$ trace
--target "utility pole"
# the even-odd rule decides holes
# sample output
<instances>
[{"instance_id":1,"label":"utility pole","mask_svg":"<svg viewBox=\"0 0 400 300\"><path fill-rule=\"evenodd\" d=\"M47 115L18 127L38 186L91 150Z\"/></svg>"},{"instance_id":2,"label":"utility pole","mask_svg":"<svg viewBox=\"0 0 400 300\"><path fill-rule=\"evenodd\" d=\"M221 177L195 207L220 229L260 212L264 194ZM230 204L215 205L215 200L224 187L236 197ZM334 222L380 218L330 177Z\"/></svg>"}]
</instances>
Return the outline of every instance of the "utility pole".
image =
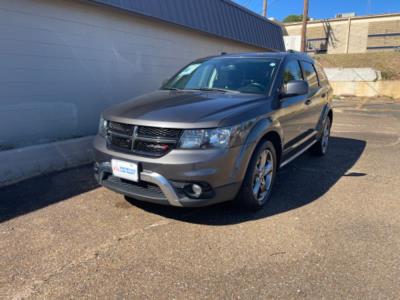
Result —
<instances>
[{"instance_id":1,"label":"utility pole","mask_svg":"<svg viewBox=\"0 0 400 300\"><path fill-rule=\"evenodd\" d=\"M266 17L267 17L267 0L263 0L263 16Z\"/></svg>"},{"instance_id":2,"label":"utility pole","mask_svg":"<svg viewBox=\"0 0 400 300\"><path fill-rule=\"evenodd\" d=\"M307 27L308 11L309 5L308 0L304 0L303 13L302 29L301 38L301 51L304 52L306 51L306 46L307 36L306 38Z\"/></svg>"}]
</instances>

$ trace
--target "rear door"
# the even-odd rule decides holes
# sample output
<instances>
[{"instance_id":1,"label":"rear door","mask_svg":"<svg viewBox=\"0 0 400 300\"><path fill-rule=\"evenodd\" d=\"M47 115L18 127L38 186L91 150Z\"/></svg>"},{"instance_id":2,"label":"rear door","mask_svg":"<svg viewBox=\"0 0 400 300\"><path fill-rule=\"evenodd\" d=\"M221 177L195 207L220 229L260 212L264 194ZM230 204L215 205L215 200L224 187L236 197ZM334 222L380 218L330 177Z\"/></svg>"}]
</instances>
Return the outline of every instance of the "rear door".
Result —
<instances>
[{"instance_id":1,"label":"rear door","mask_svg":"<svg viewBox=\"0 0 400 300\"><path fill-rule=\"evenodd\" d=\"M311 62L307 61L302 61L302 66L305 80L309 83L309 92L308 99L306 102L305 124L309 133L316 130L321 115L325 105L327 97L327 92L326 85L323 84L322 78L319 78L318 74L315 67ZM322 76L322 74L319 75Z\"/></svg>"}]
</instances>

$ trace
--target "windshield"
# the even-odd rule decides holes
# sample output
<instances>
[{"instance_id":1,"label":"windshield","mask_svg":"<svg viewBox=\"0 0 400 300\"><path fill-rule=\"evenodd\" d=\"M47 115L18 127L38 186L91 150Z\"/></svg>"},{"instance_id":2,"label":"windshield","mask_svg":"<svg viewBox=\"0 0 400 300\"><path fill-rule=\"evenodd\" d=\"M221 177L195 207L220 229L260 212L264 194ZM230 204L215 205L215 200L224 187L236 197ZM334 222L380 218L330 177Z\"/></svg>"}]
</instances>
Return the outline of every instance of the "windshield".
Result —
<instances>
[{"instance_id":1,"label":"windshield","mask_svg":"<svg viewBox=\"0 0 400 300\"><path fill-rule=\"evenodd\" d=\"M216 90L220 91L248 93L263 94L267 93L269 90L277 70L279 60L270 58L241 58L219 57L199 62L195 62L185 67L166 83L161 89L197 90Z\"/></svg>"}]
</instances>

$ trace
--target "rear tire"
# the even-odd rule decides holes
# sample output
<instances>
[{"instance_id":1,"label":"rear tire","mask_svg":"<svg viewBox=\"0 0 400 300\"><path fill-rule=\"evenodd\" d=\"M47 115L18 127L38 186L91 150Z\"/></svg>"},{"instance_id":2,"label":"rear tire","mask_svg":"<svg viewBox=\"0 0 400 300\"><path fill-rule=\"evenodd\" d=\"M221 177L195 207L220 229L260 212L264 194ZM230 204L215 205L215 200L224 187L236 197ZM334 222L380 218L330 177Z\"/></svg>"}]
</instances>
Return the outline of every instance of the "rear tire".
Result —
<instances>
[{"instance_id":1,"label":"rear tire","mask_svg":"<svg viewBox=\"0 0 400 300\"><path fill-rule=\"evenodd\" d=\"M268 140L261 141L256 148L249 163L247 171L240 190L236 198L238 204L250 210L260 210L270 199L273 186L275 181L278 163L277 160L276 150L272 142Z\"/></svg>"},{"instance_id":2,"label":"rear tire","mask_svg":"<svg viewBox=\"0 0 400 300\"><path fill-rule=\"evenodd\" d=\"M327 116L323 125L321 135L318 141L311 148L311 153L314 155L319 156L323 156L327 153L329 144L330 133L331 127L331 120L329 116Z\"/></svg>"}]
</instances>

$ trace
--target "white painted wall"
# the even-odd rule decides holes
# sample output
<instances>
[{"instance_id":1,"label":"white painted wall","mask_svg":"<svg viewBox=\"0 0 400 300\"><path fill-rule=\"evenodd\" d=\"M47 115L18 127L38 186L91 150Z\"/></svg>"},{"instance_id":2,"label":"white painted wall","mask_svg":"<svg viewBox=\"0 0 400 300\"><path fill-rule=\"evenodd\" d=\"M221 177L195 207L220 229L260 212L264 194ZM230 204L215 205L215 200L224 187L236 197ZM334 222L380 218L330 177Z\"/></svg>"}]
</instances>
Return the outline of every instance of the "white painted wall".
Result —
<instances>
[{"instance_id":1,"label":"white painted wall","mask_svg":"<svg viewBox=\"0 0 400 300\"><path fill-rule=\"evenodd\" d=\"M98 118L101 111L111 104L123 101L158 88L162 80L172 75L182 66L196 58L226 52L263 51L255 47L215 37L108 8L92 5L83 1L45 0L1 0L0 5L0 149L12 148L94 134L97 128Z\"/></svg>"},{"instance_id":2,"label":"white painted wall","mask_svg":"<svg viewBox=\"0 0 400 300\"><path fill-rule=\"evenodd\" d=\"M301 51L301 36L299 35L293 35L289 36L283 36L286 50L290 50Z\"/></svg>"},{"instance_id":3,"label":"white painted wall","mask_svg":"<svg viewBox=\"0 0 400 300\"><path fill-rule=\"evenodd\" d=\"M372 68L323 68L330 82L339 82L337 81L354 82L358 81L365 82L371 82L381 80L381 72Z\"/></svg>"}]
</instances>

